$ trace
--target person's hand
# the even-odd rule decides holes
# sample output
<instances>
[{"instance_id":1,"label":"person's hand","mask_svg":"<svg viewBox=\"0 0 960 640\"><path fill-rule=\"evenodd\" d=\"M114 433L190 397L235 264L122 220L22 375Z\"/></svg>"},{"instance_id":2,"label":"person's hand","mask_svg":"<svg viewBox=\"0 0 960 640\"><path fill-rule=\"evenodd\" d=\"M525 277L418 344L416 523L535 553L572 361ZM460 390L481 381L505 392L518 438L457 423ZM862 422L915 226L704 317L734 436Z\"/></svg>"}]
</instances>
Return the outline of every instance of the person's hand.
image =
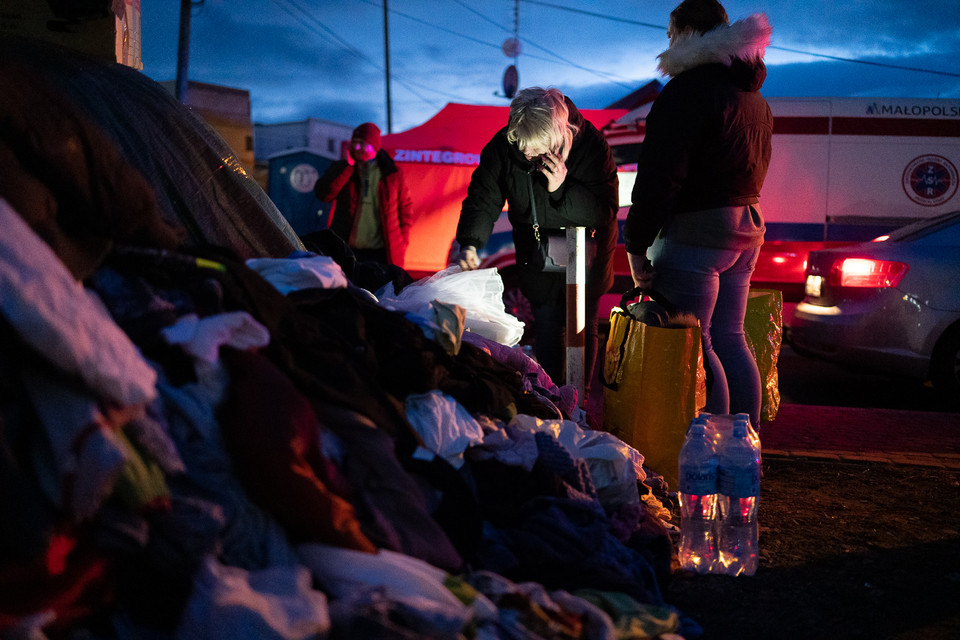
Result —
<instances>
[{"instance_id":1,"label":"person's hand","mask_svg":"<svg viewBox=\"0 0 960 640\"><path fill-rule=\"evenodd\" d=\"M341 141L341 159L345 160L349 166L353 166L355 163L351 150L350 145L351 145L350 141Z\"/></svg>"},{"instance_id":2,"label":"person's hand","mask_svg":"<svg viewBox=\"0 0 960 640\"><path fill-rule=\"evenodd\" d=\"M475 247L468 245L461 248L461 249L454 262L464 271L475 270L480 266L480 260L477 254Z\"/></svg>"},{"instance_id":3,"label":"person's hand","mask_svg":"<svg viewBox=\"0 0 960 640\"><path fill-rule=\"evenodd\" d=\"M650 290L653 286L655 275L656 274L650 266L633 275L635 286L639 287L646 292Z\"/></svg>"},{"instance_id":4,"label":"person's hand","mask_svg":"<svg viewBox=\"0 0 960 640\"><path fill-rule=\"evenodd\" d=\"M652 264L645 254L636 254L628 253L628 259L633 280L636 287L641 287L644 291L648 291L653 285L655 274Z\"/></svg>"},{"instance_id":5,"label":"person's hand","mask_svg":"<svg viewBox=\"0 0 960 640\"><path fill-rule=\"evenodd\" d=\"M548 192L552 193L559 189L565 180L567 173L567 168L561 156L551 152L543 154L540 158L541 162L540 171L546 176L548 184L547 187Z\"/></svg>"}]
</instances>

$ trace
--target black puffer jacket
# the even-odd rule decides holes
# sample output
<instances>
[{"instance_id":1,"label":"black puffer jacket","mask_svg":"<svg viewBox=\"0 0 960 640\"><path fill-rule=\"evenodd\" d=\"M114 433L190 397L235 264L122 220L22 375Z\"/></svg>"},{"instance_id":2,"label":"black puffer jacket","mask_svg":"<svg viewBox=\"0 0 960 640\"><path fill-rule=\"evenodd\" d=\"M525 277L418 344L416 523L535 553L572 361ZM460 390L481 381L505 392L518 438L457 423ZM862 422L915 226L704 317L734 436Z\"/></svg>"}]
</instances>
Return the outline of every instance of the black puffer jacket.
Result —
<instances>
[{"instance_id":1,"label":"black puffer jacket","mask_svg":"<svg viewBox=\"0 0 960 640\"><path fill-rule=\"evenodd\" d=\"M568 173L562 187L553 194L548 193L546 180L506 137L506 127L500 130L483 148L479 164L471 178L467 196L463 202L456 237L461 246L472 245L481 249L487 241L506 201L510 221L513 226L518 266L529 259L532 248L526 240L532 236L532 223L528 183L532 179L538 222L542 228L557 229L568 226L583 226L593 230L597 248L587 279L587 295L600 296L610 288L613 279L612 260L617 238L616 214L618 206L618 185L616 167L606 140L593 124L587 121L568 98L569 120L579 127L566 162ZM534 296L538 281L553 274L535 273L521 266L521 278L528 297Z\"/></svg>"},{"instance_id":2,"label":"black puffer jacket","mask_svg":"<svg viewBox=\"0 0 960 640\"><path fill-rule=\"evenodd\" d=\"M721 27L704 35L694 34L675 44L661 55L660 68L672 76L655 101L646 120L646 131L639 160L631 207L624 229L627 252L639 255L652 243L668 216L688 212L757 203L770 160L773 118L768 105L759 92L767 73L761 56L769 40L770 29L764 16L757 14L732 25Z\"/></svg>"}]
</instances>

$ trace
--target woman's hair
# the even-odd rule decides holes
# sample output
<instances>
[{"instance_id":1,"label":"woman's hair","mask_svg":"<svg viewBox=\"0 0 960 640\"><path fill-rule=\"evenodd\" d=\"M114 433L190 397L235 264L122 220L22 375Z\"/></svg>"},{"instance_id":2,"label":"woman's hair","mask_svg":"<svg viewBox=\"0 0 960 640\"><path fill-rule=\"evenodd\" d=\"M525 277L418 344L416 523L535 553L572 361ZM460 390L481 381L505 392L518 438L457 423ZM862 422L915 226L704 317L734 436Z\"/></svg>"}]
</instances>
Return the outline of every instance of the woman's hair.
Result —
<instances>
[{"instance_id":1,"label":"woman's hair","mask_svg":"<svg viewBox=\"0 0 960 640\"><path fill-rule=\"evenodd\" d=\"M569 122L569 110L563 95L558 89L550 88L531 87L520 90L511 103L507 134L508 141L517 145L522 153L528 146L541 146L550 150L559 150L561 155L565 160L571 146L573 137L579 128Z\"/></svg>"},{"instance_id":2,"label":"woman's hair","mask_svg":"<svg viewBox=\"0 0 960 640\"><path fill-rule=\"evenodd\" d=\"M680 33L687 28L691 28L695 31L703 34L721 25L728 24L728 16L723 6L716 0L684 0L671 12L670 17L676 30Z\"/></svg>"}]
</instances>

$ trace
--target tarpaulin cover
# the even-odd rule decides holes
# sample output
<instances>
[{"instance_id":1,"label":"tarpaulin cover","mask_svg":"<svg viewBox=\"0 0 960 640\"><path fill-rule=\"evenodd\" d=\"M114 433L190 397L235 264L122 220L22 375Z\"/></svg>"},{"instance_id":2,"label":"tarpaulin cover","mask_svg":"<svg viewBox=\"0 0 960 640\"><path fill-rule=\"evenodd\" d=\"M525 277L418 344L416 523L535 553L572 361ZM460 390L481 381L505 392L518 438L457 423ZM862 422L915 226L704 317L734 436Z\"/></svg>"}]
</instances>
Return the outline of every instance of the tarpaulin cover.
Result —
<instances>
[{"instance_id":1,"label":"tarpaulin cover","mask_svg":"<svg viewBox=\"0 0 960 640\"><path fill-rule=\"evenodd\" d=\"M211 245L232 249L240 259L264 257L285 257L302 246L294 231L216 131L178 101L159 84L130 67L88 59L42 42L6 37L0 40L0 84L8 94L16 89L15 95L4 100L1 116L7 121L12 114L30 123L32 140L42 142L51 120L38 117L29 120L30 113L15 113L38 102L38 96L54 96L63 114L79 118L117 144L124 160L141 172L154 191L158 206L166 221L185 229L185 247ZM45 167L34 166L29 168L46 181Z\"/></svg>"},{"instance_id":2,"label":"tarpaulin cover","mask_svg":"<svg viewBox=\"0 0 960 640\"><path fill-rule=\"evenodd\" d=\"M744 325L747 343L757 362L761 381L761 400L760 421L765 422L773 421L777 415L780 400L777 364L782 341L782 291L773 289L751 289L748 302Z\"/></svg>"}]
</instances>

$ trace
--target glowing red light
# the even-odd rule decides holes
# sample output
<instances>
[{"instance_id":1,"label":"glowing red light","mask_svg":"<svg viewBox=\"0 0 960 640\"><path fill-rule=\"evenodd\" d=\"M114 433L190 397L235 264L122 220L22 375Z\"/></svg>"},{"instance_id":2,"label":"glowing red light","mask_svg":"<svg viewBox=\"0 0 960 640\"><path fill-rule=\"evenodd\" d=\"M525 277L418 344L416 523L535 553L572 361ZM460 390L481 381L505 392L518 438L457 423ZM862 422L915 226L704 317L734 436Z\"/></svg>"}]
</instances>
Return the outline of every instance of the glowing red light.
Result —
<instances>
[{"instance_id":1,"label":"glowing red light","mask_svg":"<svg viewBox=\"0 0 960 640\"><path fill-rule=\"evenodd\" d=\"M909 269L908 265L900 262L860 258L846 258L837 260L832 267L830 275L830 282L835 285L846 287L873 288L887 288L897 286Z\"/></svg>"}]
</instances>

